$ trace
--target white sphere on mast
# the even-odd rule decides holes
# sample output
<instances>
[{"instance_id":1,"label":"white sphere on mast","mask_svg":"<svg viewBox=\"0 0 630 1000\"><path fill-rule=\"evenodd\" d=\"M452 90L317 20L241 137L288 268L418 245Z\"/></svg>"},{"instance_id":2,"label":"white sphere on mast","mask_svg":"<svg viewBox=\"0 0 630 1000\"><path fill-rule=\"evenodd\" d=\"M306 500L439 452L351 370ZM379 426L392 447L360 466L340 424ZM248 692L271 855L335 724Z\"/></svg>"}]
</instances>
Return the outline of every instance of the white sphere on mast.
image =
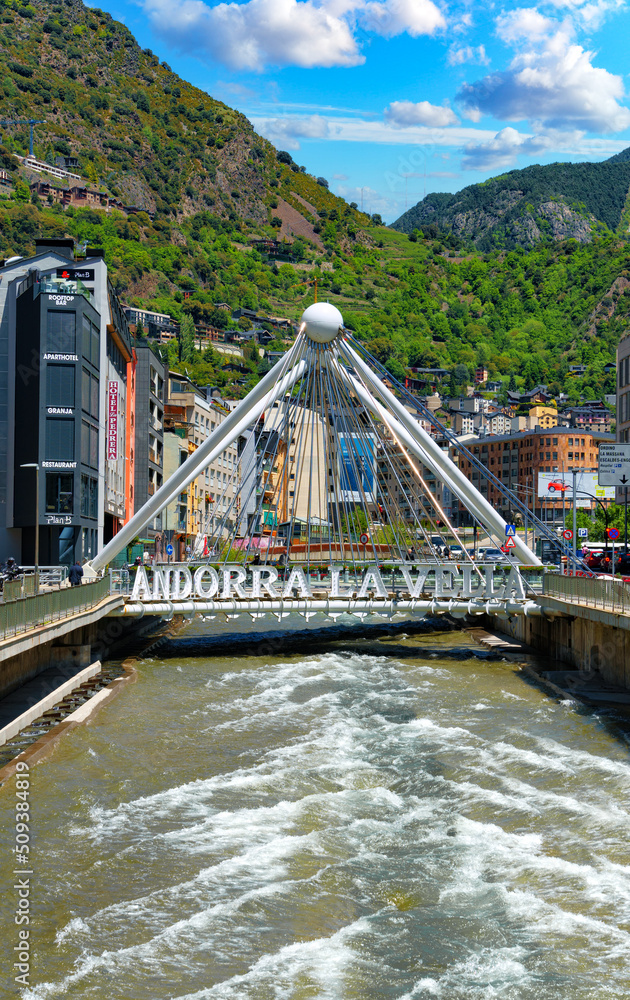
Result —
<instances>
[{"instance_id":1,"label":"white sphere on mast","mask_svg":"<svg viewBox=\"0 0 630 1000\"><path fill-rule=\"evenodd\" d=\"M300 327L312 341L322 344L329 343L336 337L343 326L343 316L333 304L321 302L313 304L306 309L302 315Z\"/></svg>"}]
</instances>

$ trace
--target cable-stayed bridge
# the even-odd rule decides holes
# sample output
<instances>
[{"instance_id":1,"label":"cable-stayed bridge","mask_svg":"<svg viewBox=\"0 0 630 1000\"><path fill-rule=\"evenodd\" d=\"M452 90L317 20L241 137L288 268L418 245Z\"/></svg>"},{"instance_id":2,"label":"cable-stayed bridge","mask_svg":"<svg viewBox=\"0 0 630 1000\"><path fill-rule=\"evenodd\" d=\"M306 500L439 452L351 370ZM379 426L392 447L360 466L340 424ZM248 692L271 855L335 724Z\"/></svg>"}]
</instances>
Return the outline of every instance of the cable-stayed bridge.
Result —
<instances>
[{"instance_id":1,"label":"cable-stayed bridge","mask_svg":"<svg viewBox=\"0 0 630 1000\"><path fill-rule=\"evenodd\" d=\"M233 410L93 560L87 573L97 575L212 462L237 441L242 443L241 459L224 475L204 542L205 555L192 570L186 566L139 567L132 591L120 615L193 613L282 617L296 611L305 616L428 614L539 614L530 574L540 575L540 560L521 538L515 536L511 559L500 565L479 565L467 552L441 501L446 489L461 501L485 536L497 547L505 543L506 523L498 511L461 471L426 428L433 422L448 440L448 431L382 369L344 327L341 313L329 303L316 303L305 310L297 339L285 356ZM499 480L493 480L515 511L523 505ZM451 538L460 542L456 559L443 559ZM538 534L556 539L542 522L536 523Z\"/></svg>"}]
</instances>

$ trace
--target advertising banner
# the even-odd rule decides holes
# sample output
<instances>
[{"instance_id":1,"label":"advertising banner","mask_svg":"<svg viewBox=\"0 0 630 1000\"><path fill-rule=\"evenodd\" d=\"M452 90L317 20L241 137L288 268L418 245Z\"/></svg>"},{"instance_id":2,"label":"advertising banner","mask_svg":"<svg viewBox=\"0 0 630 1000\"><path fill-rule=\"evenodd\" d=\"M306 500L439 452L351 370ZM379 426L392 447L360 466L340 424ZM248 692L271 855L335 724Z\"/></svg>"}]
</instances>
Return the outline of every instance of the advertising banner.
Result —
<instances>
[{"instance_id":1,"label":"advertising banner","mask_svg":"<svg viewBox=\"0 0 630 1000\"><path fill-rule=\"evenodd\" d=\"M573 472L553 473L540 473L538 475L538 483L537 494L539 499L546 498L553 501L568 501L573 502ZM615 487L605 487L598 484L597 473L585 472L579 472L576 477L576 501L578 507L588 507L597 500L615 500Z\"/></svg>"}]
</instances>

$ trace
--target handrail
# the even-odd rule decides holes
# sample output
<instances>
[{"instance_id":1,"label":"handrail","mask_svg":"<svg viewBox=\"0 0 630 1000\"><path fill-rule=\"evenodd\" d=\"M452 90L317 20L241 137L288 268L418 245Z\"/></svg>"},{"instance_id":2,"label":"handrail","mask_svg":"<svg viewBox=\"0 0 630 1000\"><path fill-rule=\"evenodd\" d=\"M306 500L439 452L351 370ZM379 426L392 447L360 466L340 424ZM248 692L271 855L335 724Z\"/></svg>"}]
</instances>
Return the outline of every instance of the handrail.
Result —
<instances>
[{"instance_id":1,"label":"handrail","mask_svg":"<svg viewBox=\"0 0 630 1000\"><path fill-rule=\"evenodd\" d=\"M546 574L543 581L543 595L572 603L615 613L630 614L630 588L624 581L613 578L607 579L584 576L567 576L552 574Z\"/></svg>"},{"instance_id":2,"label":"handrail","mask_svg":"<svg viewBox=\"0 0 630 1000\"><path fill-rule=\"evenodd\" d=\"M26 597L0 604L0 641L31 629L63 619L96 606L110 594L110 579L108 575L98 580L75 587L63 588Z\"/></svg>"}]
</instances>

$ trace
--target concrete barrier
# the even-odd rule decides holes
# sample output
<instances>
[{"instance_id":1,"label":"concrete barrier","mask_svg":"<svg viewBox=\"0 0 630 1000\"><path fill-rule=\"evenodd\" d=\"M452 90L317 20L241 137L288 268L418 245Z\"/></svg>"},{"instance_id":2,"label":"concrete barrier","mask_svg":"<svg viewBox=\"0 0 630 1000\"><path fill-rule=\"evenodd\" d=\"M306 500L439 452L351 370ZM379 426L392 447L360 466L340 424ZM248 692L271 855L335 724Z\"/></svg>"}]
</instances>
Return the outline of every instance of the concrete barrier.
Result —
<instances>
[{"instance_id":1,"label":"concrete barrier","mask_svg":"<svg viewBox=\"0 0 630 1000\"><path fill-rule=\"evenodd\" d=\"M96 661L79 672L42 699L13 721L0 730L0 746L4 744L61 701L85 681L101 672L101 661Z\"/></svg>"}]
</instances>

